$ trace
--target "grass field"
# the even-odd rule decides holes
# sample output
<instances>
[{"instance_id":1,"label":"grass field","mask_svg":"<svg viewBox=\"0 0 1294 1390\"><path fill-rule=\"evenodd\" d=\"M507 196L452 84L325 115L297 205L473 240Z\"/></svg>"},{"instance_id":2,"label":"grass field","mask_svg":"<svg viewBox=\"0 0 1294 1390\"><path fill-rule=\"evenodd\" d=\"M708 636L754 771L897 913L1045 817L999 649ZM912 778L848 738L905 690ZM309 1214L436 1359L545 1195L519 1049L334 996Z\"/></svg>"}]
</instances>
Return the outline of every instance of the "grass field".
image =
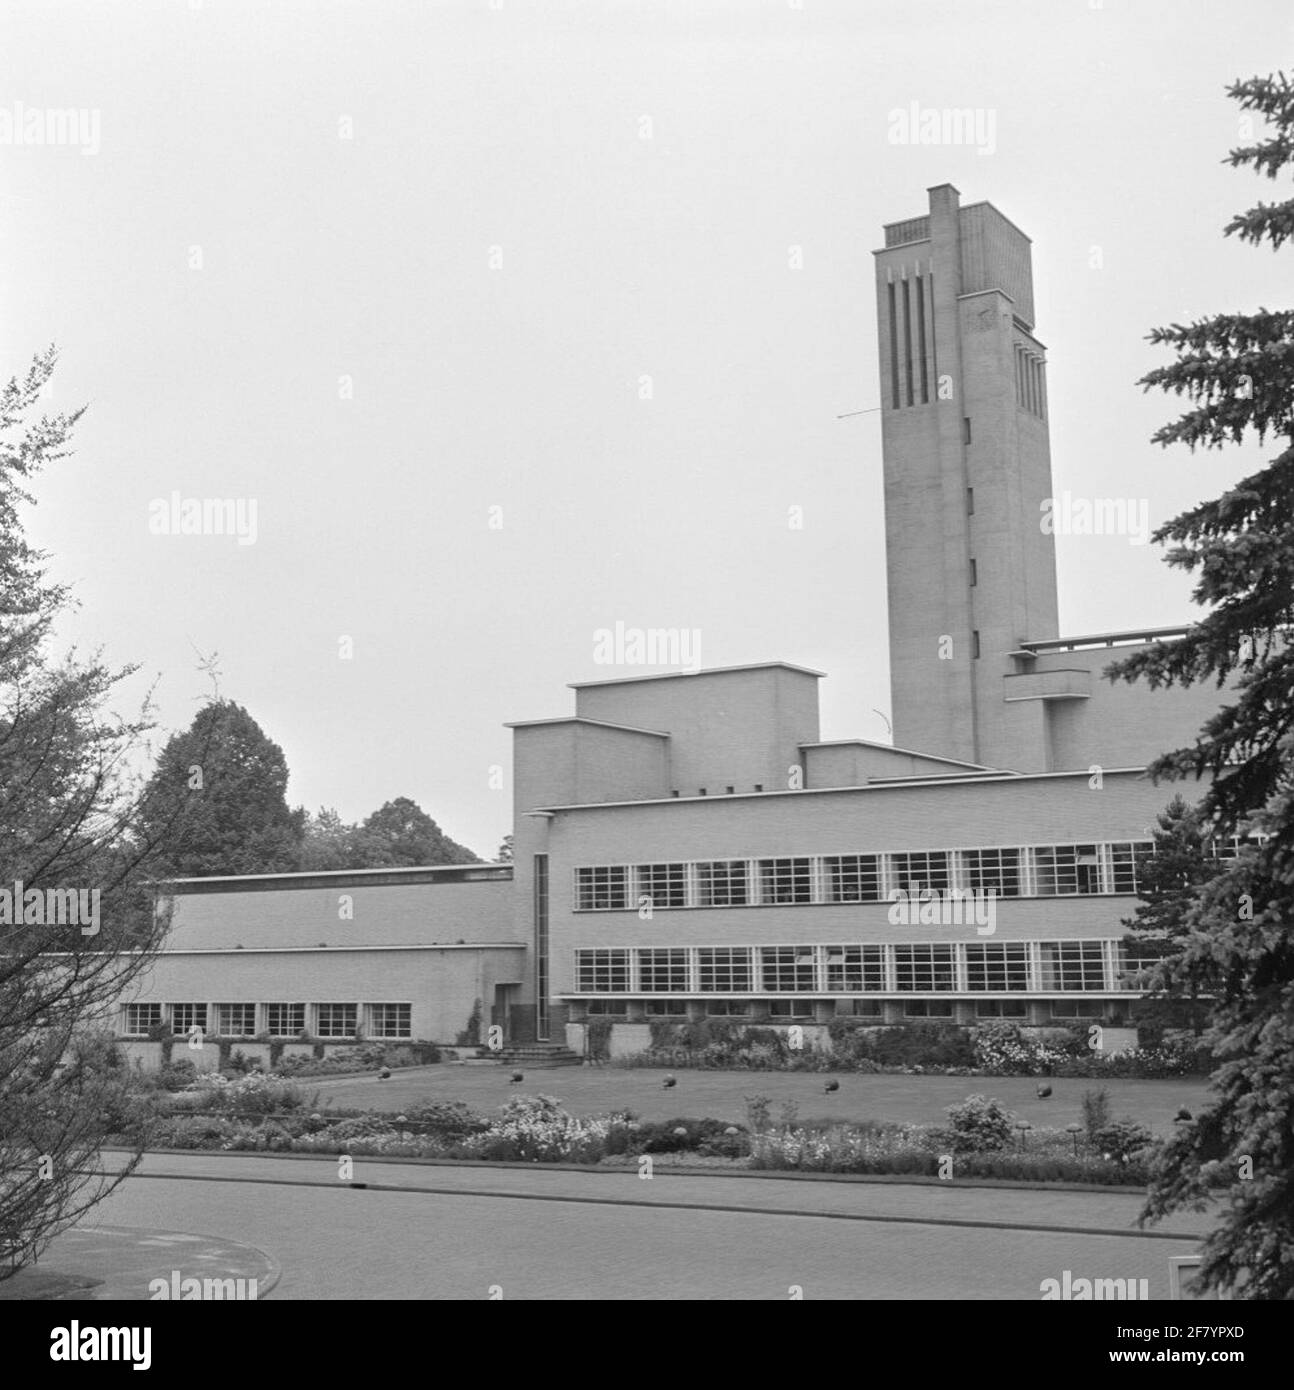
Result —
<instances>
[{"instance_id":1,"label":"grass field","mask_svg":"<svg viewBox=\"0 0 1294 1390\"><path fill-rule=\"evenodd\" d=\"M840 1091L824 1094L825 1074L769 1072L678 1071L676 1088L662 1089L663 1070L574 1067L525 1070L522 1084L510 1084L511 1067L440 1065L395 1072L387 1082L374 1077L302 1078L299 1083L307 1093L317 1090L321 1104L397 1112L420 1103L458 1101L487 1114L515 1093L556 1096L576 1115L630 1109L647 1121L680 1117L710 1117L743 1123L746 1096L765 1095L772 1101L775 1120L783 1102L795 1101L799 1118L942 1123L946 1107L976 1093L993 1096L1036 1127L1060 1127L1080 1119L1082 1093L1103 1084L1109 1094L1113 1117L1131 1116L1161 1135L1169 1133L1179 1106L1197 1112L1207 1092L1205 1079L1092 1081L1084 1079L1048 1079L1054 1093L1045 1100L1036 1096L1037 1078L839 1073Z\"/></svg>"}]
</instances>

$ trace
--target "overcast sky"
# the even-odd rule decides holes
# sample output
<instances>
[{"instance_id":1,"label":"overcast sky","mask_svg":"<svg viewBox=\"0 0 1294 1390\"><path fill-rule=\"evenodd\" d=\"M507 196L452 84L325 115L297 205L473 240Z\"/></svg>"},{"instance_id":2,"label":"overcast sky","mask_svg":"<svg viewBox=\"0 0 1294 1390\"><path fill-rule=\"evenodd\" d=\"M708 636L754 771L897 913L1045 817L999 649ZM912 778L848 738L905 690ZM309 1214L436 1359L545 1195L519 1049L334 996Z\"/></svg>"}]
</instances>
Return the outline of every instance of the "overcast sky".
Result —
<instances>
[{"instance_id":1,"label":"overcast sky","mask_svg":"<svg viewBox=\"0 0 1294 1390\"><path fill-rule=\"evenodd\" d=\"M155 679L164 729L187 726L209 688L194 651L220 653L221 693L245 705L288 756L291 801L357 818L398 794L415 797L452 836L490 857L509 824L511 720L570 713L568 682L639 673L595 663L594 632L615 626L699 630L703 666L783 659L823 669L823 736L885 738L888 707L880 437L878 403L872 257L884 223L925 212L927 187L951 181L967 203L988 199L1032 237L1038 336L1047 346L1055 492L1149 499L1152 527L1262 463L1257 448L1197 458L1148 443L1180 406L1135 384L1161 357L1143 339L1153 324L1289 303L1290 263L1220 236L1232 212L1273 196L1272 185L1220 162L1243 135L1227 82L1292 64L1288 0L979 0L905 4L780 0L721 3L230 3L214 0L4 4L0 88L0 367L9 376L50 340L63 350L53 405L89 404L74 456L40 479L30 530L84 604L62 636L143 668L129 693ZM1062 632L1076 634L1189 619L1189 580L1166 570L1157 550L1117 536L1058 538ZM256 540L150 533L150 503L173 495L256 502ZM893 144L891 111L978 108L991 142L932 146ZM69 143L33 145L16 128L51 108L84 113Z\"/></svg>"}]
</instances>

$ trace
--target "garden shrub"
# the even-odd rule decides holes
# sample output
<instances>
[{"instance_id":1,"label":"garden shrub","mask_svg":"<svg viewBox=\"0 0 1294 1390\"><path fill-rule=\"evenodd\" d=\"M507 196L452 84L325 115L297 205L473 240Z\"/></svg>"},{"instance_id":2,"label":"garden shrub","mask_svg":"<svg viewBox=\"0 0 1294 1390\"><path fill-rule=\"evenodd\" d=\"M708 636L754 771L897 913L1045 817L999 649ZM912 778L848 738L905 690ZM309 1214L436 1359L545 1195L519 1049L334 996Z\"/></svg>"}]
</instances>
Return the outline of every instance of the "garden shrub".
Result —
<instances>
[{"instance_id":1,"label":"garden shrub","mask_svg":"<svg viewBox=\"0 0 1294 1390\"><path fill-rule=\"evenodd\" d=\"M1097 1129L1093 1136L1093 1144L1097 1150L1114 1162L1126 1164L1142 1155L1156 1143L1155 1137L1147 1128L1131 1118L1124 1117L1111 1122Z\"/></svg>"},{"instance_id":2,"label":"garden shrub","mask_svg":"<svg viewBox=\"0 0 1294 1390\"><path fill-rule=\"evenodd\" d=\"M1005 1109L996 1099L976 1094L968 1097L964 1102L948 1107L946 1112L950 1119L953 1151L959 1153L997 1151L1006 1148L1011 1141L1013 1114Z\"/></svg>"},{"instance_id":3,"label":"garden shrub","mask_svg":"<svg viewBox=\"0 0 1294 1390\"><path fill-rule=\"evenodd\" d=\"M1089 1143L1095 1143L1097 1133L1109 1123L1111 1118L1110 1098L1107 1090L1103 1087L1084 1091L1081 1102L1084 1129Z\"/></svg>"}]
</instances>

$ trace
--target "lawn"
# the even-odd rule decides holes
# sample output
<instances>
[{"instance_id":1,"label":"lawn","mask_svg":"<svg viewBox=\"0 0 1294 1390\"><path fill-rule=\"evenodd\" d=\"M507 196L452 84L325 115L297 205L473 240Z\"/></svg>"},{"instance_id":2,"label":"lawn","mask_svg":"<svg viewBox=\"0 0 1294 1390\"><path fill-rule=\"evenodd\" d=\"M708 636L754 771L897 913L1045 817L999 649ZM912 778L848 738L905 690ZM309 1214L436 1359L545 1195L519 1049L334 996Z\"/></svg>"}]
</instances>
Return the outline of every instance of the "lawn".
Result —
<instances>
[{"instance_id":1,"label":"lawn","mask_svg":"<svg viewBox=\"0 0 1294 1390\"><path fill-rule=\"evenodd\" d=\"M373 1076L300 1079L306 1093L318 1091L321 1104L397 1112L420 1103L459 1101L480 1112L489 1113L515 1093L556 1096L576 1115L629 1109L648 1121L683 1116L745 1121L745 1096L764 1095L772 1100L775 1120L783 1102L795 1102L800 1120L823 1118L941 1123L946 1107L976 1093L994 1096L1036 1128L1060 1128L1080 1119L1083 1092L1105 1085L1114 1117L1132 1116L1160 1135L1170 1133L1179 1106L1197 1113L1206 1095L1205 1079L1131 1080L1048 1079L1053 1095L1039 1099L1036 1078L841 1073L835 1076L841 1087L835 1094L824 1093L825 1074L806 1073L679 1070L675 1088L662 1088L663 1070L576 1067L523 1070L524 1082L510 1083L511 1067L440 1065L395 1072L387 1082Z\"/></svg>"}]
</instances>

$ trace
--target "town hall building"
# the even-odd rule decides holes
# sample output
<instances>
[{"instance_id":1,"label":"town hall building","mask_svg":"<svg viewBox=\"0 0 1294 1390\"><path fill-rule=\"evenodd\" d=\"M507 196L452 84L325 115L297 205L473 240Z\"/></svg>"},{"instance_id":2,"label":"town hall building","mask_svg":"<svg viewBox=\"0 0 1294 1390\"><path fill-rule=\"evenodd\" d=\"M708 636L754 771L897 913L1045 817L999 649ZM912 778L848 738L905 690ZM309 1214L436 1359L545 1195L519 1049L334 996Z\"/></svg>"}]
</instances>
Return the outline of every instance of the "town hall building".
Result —
<instances>
[{"instance_id":1,"label":"town hall building","mask_svg":"<svg viewBox=\"0 0 1294 1390\"><path fill-rule=\"evenodd\" d=\"M472 1016L501 1025L508 1040L581 1044L589 1019L610 1019L616 1051L640 1047L652 1019L725 1017L766 1024L822 1024L843 1013L888 1024L911 1020L1123 1023L1137 994L1120 942L1136 902L1137 861L1171 792L1143 774L1160 752L1190 743L1223 698L1212 686L1162 691L1103 679L1103 668L1143 645L1184 631L1133 629L1066 637L1059 632L1054 537L1039 521L1052 494L1045 348L1035 323L1030 240L989 202L961 206L954 187L931 188L926 212L887 225L875 256L894 744L820 736L817 671L784 661L578 683L570 716L513 723L513 864L198 880L175 883L175 922L164 952L121 1010L120 1031L133 1038L161 1023L248 1035L453 1040Z\"/></svg>"}]
</instances>

